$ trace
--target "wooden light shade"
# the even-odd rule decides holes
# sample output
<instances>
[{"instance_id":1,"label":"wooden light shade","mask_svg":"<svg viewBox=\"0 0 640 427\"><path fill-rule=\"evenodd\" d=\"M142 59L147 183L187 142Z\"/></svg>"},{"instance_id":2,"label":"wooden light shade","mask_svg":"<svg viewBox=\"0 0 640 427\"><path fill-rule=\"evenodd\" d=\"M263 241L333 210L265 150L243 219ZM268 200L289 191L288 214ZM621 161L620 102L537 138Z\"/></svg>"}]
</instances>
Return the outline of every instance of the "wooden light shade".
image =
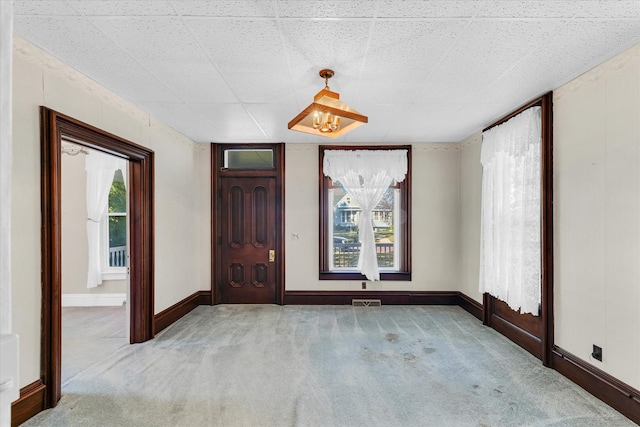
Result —
<instances>
[{"instance_id":1,"label":"wooden light shade","mask_svg":"<svg viewBox=\"0 0 640 427\"><path fill-rule=\"evenodd\" d=\"M314 102L307 107L288 123L289 129L325 137L337 138L347 133L361 125L368 122L368 117L361 114L346 104L340 101L338 93L330 91L327 85L326 87L316 94L314 98ZM314 116L318 114L323 115L327 113L339 118L339 128L335 130L327 130L323 131L319 128L314 127ZM321 70L319 75L327 80L334 75L332 70Z\"/></svg>"}]
</instances>

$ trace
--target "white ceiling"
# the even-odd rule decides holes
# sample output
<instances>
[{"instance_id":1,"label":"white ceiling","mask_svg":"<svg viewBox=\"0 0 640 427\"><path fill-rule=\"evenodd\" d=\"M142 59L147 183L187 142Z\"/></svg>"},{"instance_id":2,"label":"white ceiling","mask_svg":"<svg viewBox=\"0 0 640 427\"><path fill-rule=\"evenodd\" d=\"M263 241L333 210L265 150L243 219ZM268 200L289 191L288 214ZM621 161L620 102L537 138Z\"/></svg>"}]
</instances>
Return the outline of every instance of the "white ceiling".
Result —
<instances>
[{"instance_id":1,"label":"white ceiling","mask_svg":"<svg viewBox=\"0 0 640 427\"><path fill-rule=\"evenodd\" d=\"M269 0L222 1L37 1L14 1L14 28L15 32L197 142L357 142L380 143L458 142L533 98L555 88L640 41L640 1L399 1L395 0L321 1ZM289 130L286 125L325 86L317 71L331 67L336 73L329 86L341 94L341 100L368 117L370 122L336 141Z\"/></svg>"}]
</instances>

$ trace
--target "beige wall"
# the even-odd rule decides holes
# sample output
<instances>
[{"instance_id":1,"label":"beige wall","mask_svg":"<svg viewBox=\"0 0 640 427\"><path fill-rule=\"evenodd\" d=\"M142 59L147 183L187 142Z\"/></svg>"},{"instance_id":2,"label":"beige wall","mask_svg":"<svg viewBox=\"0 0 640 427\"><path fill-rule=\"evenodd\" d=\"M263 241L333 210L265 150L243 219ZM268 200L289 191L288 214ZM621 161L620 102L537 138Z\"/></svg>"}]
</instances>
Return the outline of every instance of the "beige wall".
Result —
<instances>
[{"instance_id":1,"label":"beige wall","mask_svg":"<svg viewBox=\"0 0 640 427\"><path fill-rule=\"evenodd\" d=\"M87 215L86 200L86 185L85 154L78 154L73 156L64 153L61 157L62 161L62 266L62 288L63 294L126 294L126 280L105 280L100 286L93 288L87 288L87 279L88 259L86 219Z\"/></svg>"},{"instance_id":2,"label":"beige wall","mask_svg":"<svg viewBox=\"0 0 640 427\"><path fill-rule=\"evenodd\" d=\"M460 275L459 290L469 297L481 303L483 294L479 292L480 231L482 175L482 167L480 161L480 153L482 136L480 132L465 139L460 145L460 206L459 210L460 220Z\"/></svg>"},{"instance_id":3,"label":"beige wall","mask_svg":"<svg viewBox=\"0 0 640 427\"><path fill-rule=\"evenodd\" d=\"M458 287L459 272L458 265L459 235L458 219L459 177L458 166L459 150L456 144L421 144L412 146L412 282L381 281L368 283L367 290L455 291ZM335 281L319 280L319 249L318 245L319 227L318 205L319 195L318 169L319 165L319 146L315 144L286 144L285 202L286 268L286 290L361 290L361 281ZM298 239L292 238L292 234L298 235Z\"/></svg>"},{"instance_id":4,"label":"beige wall","mask_svg":"<svg viewBox=\"0 0 640 427\"><path fill-rule=\"evenodd\" d=\"M636 388L640 388L640 270L640 44L632 49L595 68L554 92L554 157L555 343L561 347ZM589 361L593 343L603 348L603 362Z\"/></svg>"},{"instance_id":5,"label":"beige wall","mask_svg":"<svg viewBox=\"0 0 640 427\"><path fill-rule=\"evenodd\" d=\"M13 328L20 336L20 387L25 386L40 378L40 189L39 106L43 105L154 150L155 172L155 313L159 312L199 290L210 289L209 145L197 145L110 92L16 36L14 41L13 156L12 217Z\"/></svg>"}]
</instances>

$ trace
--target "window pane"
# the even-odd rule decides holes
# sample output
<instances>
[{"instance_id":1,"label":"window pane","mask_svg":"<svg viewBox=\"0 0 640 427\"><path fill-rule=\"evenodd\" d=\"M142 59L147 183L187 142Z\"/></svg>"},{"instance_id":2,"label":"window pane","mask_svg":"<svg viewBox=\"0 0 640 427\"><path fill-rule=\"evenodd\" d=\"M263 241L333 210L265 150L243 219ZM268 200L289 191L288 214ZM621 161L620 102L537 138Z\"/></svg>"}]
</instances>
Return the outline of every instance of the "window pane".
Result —
<instances>
[{"instance_id":1,"label":"window pane","mask_svg":"<svg viewBox=\"0 0 640 427\"><path fill-rule=\"evenodd\" d=\"M224 151L224 168L233 169L267 169L274 168L273 149L228 149Z\"/></svg>"},{"instance_id":2,"label":"window pane","mask_svg":"<svg viewBox=\"0 0 640 427\"><path fill-rule=\"evenodd\" d=\"M330 217L332 221L330 228L332 235L330 239L332 246L330 250L331 270L352 270L357 268L358 260L360 254L359 231L358 222L360 218L361 208L344 189L339 183L334 183L334 187L329 190L329 198L331 205ZM379 269L398 270L398 259L396 247L397 237L395 231L394 222L396 207L399 202L399 191L390 186L386 191L382 199L372 212L372 218Z\"/></svg>"},{"instance_id":3,"label":"window pane","mask_svg":"<svg viewBox=\"0 0 640 427\"><path fill-rule=\"evenodd\" d=\"M123 176L121 170L117 170L114 176L112 186L110 190L109 197L109 213L126 213L126 188L123 180Z\"/></svg>"},{"instance_id":4,"label":"window pane","mask_svg":"<svg viewBox=\"0 0 640 427\"><path fill-rule=\"evenodd\" d=\"M121 267L126 265L125 257L126 251L126 216L109 216L109 267Z\"/></svg>"}]
</instances>

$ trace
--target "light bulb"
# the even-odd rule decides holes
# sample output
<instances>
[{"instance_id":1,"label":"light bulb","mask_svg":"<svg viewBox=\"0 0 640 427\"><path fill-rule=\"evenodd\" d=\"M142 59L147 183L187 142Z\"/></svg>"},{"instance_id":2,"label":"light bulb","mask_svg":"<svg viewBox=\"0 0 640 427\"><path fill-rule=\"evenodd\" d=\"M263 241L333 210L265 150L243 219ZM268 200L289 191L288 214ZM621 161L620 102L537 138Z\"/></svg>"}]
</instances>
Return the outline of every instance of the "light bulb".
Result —
<instances>
[{"instance_id":1,"label":"light bulb","mask_svg":"<svg viewBox=\"0 0 640 427\"><path fill-rule=\"evenodd\" d=\"M331 128L334 132L339 130L340 126L340 117L338 116L334 116L334 118L331 124Z\"/></svg>"},{"instance_id":2,"label":"light bulb","mask_svg":"<svg viewBox=\"0 0 640 427\"><path fill-rule=\"evenodd\" d=\"M320 120L320 114L316 111L314 111L313 120L313 128L316 129L320 128L321 125Z\"/></svg>"}]
</instances>

